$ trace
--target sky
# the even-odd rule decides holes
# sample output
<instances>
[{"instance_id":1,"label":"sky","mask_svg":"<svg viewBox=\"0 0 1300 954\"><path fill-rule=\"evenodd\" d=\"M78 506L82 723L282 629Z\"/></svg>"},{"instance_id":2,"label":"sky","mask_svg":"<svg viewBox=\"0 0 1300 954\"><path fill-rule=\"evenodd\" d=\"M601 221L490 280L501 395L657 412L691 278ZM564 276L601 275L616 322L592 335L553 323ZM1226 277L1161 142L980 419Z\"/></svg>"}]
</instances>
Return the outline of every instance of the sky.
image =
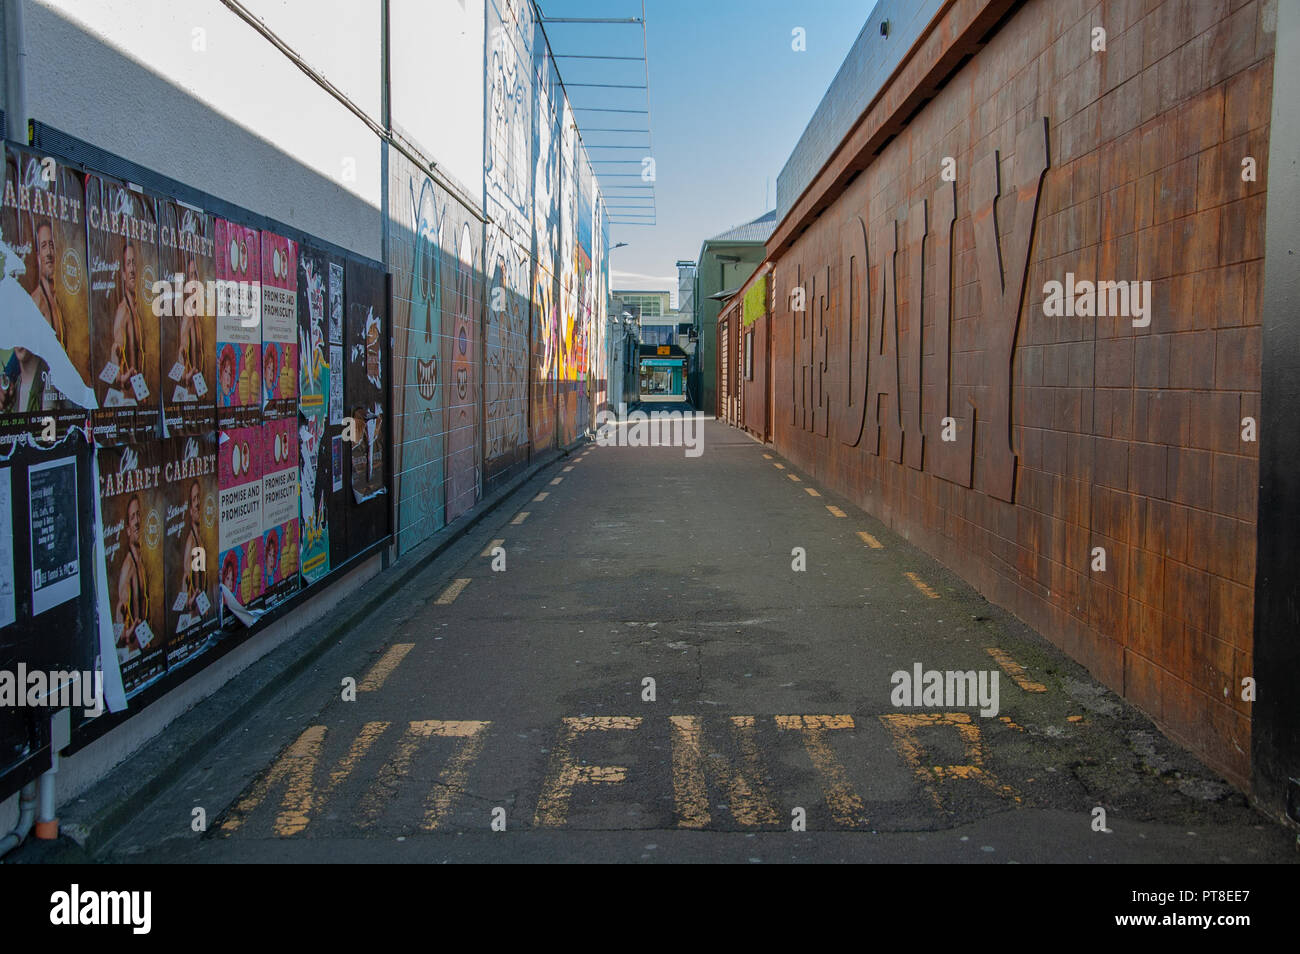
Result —
<instances>
[{"instance_id":1,"label":"sky","mask_svg":"<svg viewBox=\"0 0 1300 954\"><path fill-rule=\"evenodd\" d=\"M645 0L651 149L600 149L600 145L644 145L645 133L602 131L613 127L645 129L646 115L582 111L574 113L609 202L645 206L649 200L614 198L614 194L647 196L647 190L619 189L619 185L639 185L643 153L655 159L655 225L617 224L611 227L611 245L627 241L627 247L611 250L612 289L673 289L675 299L677 259L695 260L704 240L775 207L776 179L875 3L866 0ZM581 83L645 85L646 64L630 60L584 60L560 58L556 60L574 106L646 109L646 90L588 88ZM638 25L549 23L547 29L553 52L640 57L643 33ZM641 0L540 0L546 17L640 17ZM794 29L802 27L806 51L793 50Z\"/></svg>"}]
</instances>

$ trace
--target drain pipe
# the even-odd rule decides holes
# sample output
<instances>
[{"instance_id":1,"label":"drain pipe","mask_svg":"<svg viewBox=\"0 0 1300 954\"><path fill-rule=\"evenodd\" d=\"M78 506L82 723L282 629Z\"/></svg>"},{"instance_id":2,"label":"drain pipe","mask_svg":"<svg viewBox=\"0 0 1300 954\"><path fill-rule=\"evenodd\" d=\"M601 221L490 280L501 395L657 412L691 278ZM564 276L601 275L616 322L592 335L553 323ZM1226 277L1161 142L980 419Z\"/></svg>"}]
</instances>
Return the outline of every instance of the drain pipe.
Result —
<instances>
[{"instance_id":1,"label":"drain pipe","mask_svg":"<svg viewBox=\"0 0 1300 954\"><path fill-rule=\"evenodd\" d=\"M26 63L28 54L25 33L23 10L23 0L4 0L6 51L6 80L7 94L5 106L10 139L25 144L28 140L28 125L26 87Z\"/></svg>"},{"instance_id":2,"label":"drain pipe","mask_svg":"<svg viewBox=\"0 0 1300 954\"><path fill-rule=\"evenodd\" d=\"M38 778L37 802L37 816L34 828L35 838L42 840L53 840L58 838L59 823L56 815L55 782L59 767L60 756L57 751L51 754L51 766Z\"/></svg>"},{"instance_id":3,"label":"drain pipe","mask_svg":"<svg viewBox=\"0 0 1300 954\"><path fill-rule=\"evenodd\" d=\"M21 788L19 818L17 823L12 831L0 838L0 858L23 842L32 828L37 812L38 790L37 781L28 783Z\"/></svg>"}]
</instances>

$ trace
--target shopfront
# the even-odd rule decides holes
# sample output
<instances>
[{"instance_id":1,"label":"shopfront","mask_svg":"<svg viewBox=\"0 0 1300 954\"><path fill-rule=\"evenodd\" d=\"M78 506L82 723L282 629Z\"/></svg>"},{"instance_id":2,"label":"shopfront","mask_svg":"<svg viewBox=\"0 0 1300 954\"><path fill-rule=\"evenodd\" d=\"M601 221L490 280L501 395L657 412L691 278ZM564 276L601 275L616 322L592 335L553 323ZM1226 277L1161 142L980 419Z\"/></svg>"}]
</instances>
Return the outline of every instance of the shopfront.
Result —
<instances>
[{"instance_id":1,"label":"shopfront","mask_svg":"<svg viewBox=\"0 0 1300 954\"><path fill-rule=\"evenodd\" d=\"M664 401L668 402L685 400L686 368L687 356L683 350L675 346L663 346L643 345L640 350L639 361L639 378L640 400L644 402Z\"/></svg>"}]
</instances>

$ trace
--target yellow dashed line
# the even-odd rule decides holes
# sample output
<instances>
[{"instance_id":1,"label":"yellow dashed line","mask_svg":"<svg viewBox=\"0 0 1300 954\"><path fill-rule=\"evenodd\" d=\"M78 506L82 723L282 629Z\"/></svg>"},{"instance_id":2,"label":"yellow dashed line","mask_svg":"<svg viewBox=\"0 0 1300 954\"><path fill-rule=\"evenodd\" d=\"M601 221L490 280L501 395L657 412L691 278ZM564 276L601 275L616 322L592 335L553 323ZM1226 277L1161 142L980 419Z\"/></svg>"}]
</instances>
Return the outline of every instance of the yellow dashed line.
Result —
<instances>
[{"instance_id":1,"label":"yellow dashed line","mask_svg":"<svg viewBox=\"0 0 1300 954\"><path fill-rule=\"evenodd\" d=\"M558 476L553 479L550 482L551 485L557 485L561 483L564 478Z\"/></svg>"},{"instance_id":2,"label":"yellow dashed line","mask_svg":"<svg viewBox=\"0 0 1300 954\"><path fill-rule=\"evenodd\" d=\"M497 547L503 545L505 541L504 538L492 540L480 555L482 557L488 557L492 555L492 551Z\"/></svg>"},{"instance_id":3,"label":"yellow dashed line","mask_svg":"<svg viewBox=\"0 0 1300 954\"><path fill-rule=\"evenodd\" d=\"M563 468L563 472L566 473L571 471L574 469L572 465Z\"/></svg>"},{"instance_id":4,"label":"yellow dashed line","mask_svg":"<svg viewBox=\"0 0 1300 954\"><path fill-rule=\"evenodd\" d=\"M805 492L814 497L821 497L820 493L816 490L810 487L804 487Z\"/></svg>"},{"instance_id":5,"label":"yellow dashed line","mask_svg":"<svg viewBox=\"0 0 1300 954\"><path fill-rule=\"evenodd\" d=\"M784 465L778 462L773 464L775 468L784 470L785 469Z\"/></svg>"},{"instance_id":6,"label":"yellow dashed line","mask_svg":"<svg viewBox=\"0 0 1300 954\"><path fill-rule=\"evenodd\" d=\"M832 515L838 518L842 518L846 517L845 512L836 506L832 505L827 505L826 508Z\"/></svg>"},{"instance_id":7,"label":"yellow dashed line","mask_svg":"<svg viewBox=\"0 0 1300 954\"><path fill-rule=\"evenodd\" d=\"M801 478L796 475L792 473L788 473L787 476L790 479L795 482L800 482Z\"/></svg>"},{"instance_id":8,"label":"yellow dashed line","mask_svg":"<svg viewBox=\"0 0 1300 954\"><path fill-rule=\"evenodd\" d=\"M358 692L378 690L401 661L414 648L414 643L401 643L392 645L370 670L357 687Z\"/></svg>"},{"instance_id":9,"label":"yellow dashed line","mask_svg":"<svg viewBox=\"0 0 1300 954\"><path fill-rule=\"evenodd\" d=\"M441 594L435 601L435 604L442 605L447 605L453 603L460 594L471 581L469 578L460 578L453 581Z\"/></svg>"},{"instance_id":10,"label":"yellow dashed line","mask_svg":"<svg viewBox=\"0 0 1300 954\"><path fill-rule=\"evenodd\" d=\"M763 456L764 459L770 460L772 459L772 455L764 453Z\"/></svg>"},{"instance_id":11,"label":"yellow dashed line","mask_svg":"<svg viewBox=\"0 0 1300 954\"><path fill-rule=\"evenodd\" d=\"M923 594L927 597L933 599L937 599L941 598L939 593L923 581L914 572L905 572L903 575Z\"/></svg>"},{"instance_id":12,"label":"yellow dashed line","mask_svg":"<svg viewBox=\"0 0 1300 954\"><path fill-rule=\"evenodd\" d=\"M874 536L864 531L858 531L857 534L871 549L880 549L884 547Z\"/></svg>"},{"instance_id":13,"label":"yellow dashed line","mask_svg":"<svg viewBox=\"0 0 1300 954\"><path fill-rule=\"evenodd\" d=\"M549 496L549 492L540 492L534 497L534 502L540 502L545 500Z\"/></svg>"},{"instance_id":14,"label":"yellow dashed line","mask_svg":"<svg viewBox=\"0 0 1300 954\"><path fill-rule=\"evenodd\" d=\"M1013 681L1023 690L1029 692L1046 692L1047 688L1042 684L1030 681L1027 677L1024 668L1002 649L993 647L986 650Z\"/></svg>"},{"instance_id":15,"label":"yellow dashed line","mask_svg":"<svg viewBox=\"0 0 1300 954\"><path fill-rule=\"evenodd\" d=\"M511 525L518 525L523 523L531 513L527 511L521 511L511 520Z\"/></svg>"}]
</instances>

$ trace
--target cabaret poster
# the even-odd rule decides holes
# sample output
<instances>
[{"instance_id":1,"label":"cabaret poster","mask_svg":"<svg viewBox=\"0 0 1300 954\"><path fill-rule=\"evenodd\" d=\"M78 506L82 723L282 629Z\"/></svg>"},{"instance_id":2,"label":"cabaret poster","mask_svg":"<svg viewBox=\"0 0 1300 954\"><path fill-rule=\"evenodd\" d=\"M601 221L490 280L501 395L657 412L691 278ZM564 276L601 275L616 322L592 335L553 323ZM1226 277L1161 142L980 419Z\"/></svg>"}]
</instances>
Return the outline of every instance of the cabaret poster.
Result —
<instances>
[{"instance_id":1,"label":"cabaret poster","mask_svg":"<svg viewBox=\"0 0 1300 954\"><path fill-rule=\"evenodd\" d=\"M219 624L220 597L216 567L218 556L218 478L215 434L200 435L174 435L163 442L163 488L165 512L164 556L166 616L166 655L169 667L187 659L203 646Z\"/></svg>"},{"instance_id":2,"label":"cabaret poster","mask_svg":"<svg viewBox=\"0 0 1300 954\"><path fill-rule=\"evenodd\" d=\"M215 427L215 343L216 323L214 222L212 217L193 207L172 199L159 201L159 284L157 298L161 331L161 393L165 434L211 434Z\"/></svg>"}]
</instances>

